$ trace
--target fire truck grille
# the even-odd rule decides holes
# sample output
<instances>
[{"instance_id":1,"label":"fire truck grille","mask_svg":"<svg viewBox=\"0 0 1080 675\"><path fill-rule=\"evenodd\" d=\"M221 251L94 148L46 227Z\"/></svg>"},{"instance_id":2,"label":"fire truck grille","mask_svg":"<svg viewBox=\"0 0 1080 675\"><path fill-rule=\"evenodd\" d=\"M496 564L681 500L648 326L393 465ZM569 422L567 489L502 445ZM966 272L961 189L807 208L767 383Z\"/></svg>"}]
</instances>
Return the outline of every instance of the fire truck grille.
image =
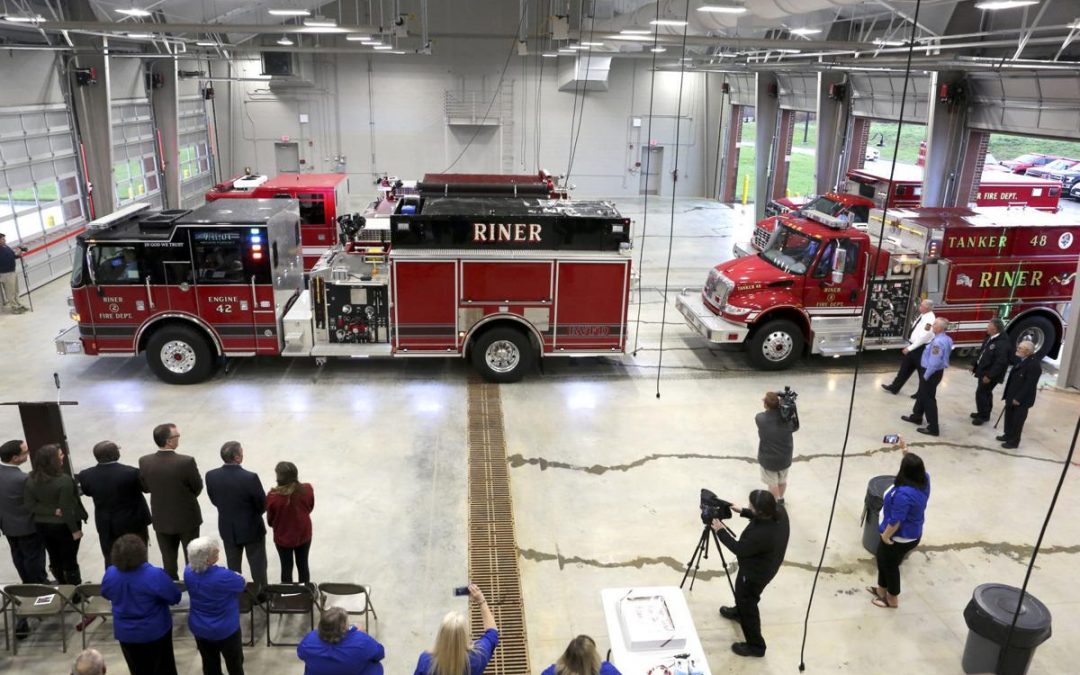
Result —
<instances>
[{"instance_id":1,"label":"fire truck grille","mask_svg":"<svg viewBox=\"0 0 1080 675\"><path fill-rule=\"evenodd\" d=\"M498 385L473 380L468 385L469 505L469 579L483 589L495 617L499 632L499 646L485 673L500 675L527 675L531 672L529 667L526 630L504 435L503 417ZM471 608L472 635L478 635L483 631L479 607Z\"/></svg>"},{"instance_id":2,"label":"fire truck grille","mask_svg":"<svg viewBox=\"0 0 1080 675\"><path fill-rule=\"evenodd\" d=\"M770 234L763 227L755 227L753 238L753 245L759 250L763 250L768 243Z\"/></svg>"}]
</instances>

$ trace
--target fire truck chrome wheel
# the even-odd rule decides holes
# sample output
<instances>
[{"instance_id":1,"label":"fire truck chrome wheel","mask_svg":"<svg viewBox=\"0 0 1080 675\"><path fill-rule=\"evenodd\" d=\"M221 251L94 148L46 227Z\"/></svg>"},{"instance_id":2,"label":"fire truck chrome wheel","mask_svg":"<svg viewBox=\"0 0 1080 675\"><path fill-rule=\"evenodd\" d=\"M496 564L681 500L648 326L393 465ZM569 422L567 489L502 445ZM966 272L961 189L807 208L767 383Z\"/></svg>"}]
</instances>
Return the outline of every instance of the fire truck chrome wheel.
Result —
<instances>
[{"instance_id":1,"label":"fire truck chrome wheel","mask_svg":"<svg viewBox=\"0 0 1080 675\"><path fill-rule=\"evenodd\" d=\"M490 344L485 351L485 360L489 368L495 372L502 374L511 372L520 364L521 354L517 346L508 340L499 340Z\"/></svg>"},{"instance_id":2,"label":"fire truck chrome wheel","mask_svg":"<svg viewBox=\"0 0 1080 675\"><path fill-rule=\"evenodd\" d=\"M1015 345L1023 341L1031 341L1034 345L1034 354L1040 359L1047 355L1053 345L1057 340L1058 335L1056 327L1046 318L1039 316L1029 316L1019 320L1014 325L1010 324L1009 334Z\"/></svg>"},{"instance_id":3,"label":"fire truck chrome wheel","mask_svg":"<svg viewBox=\"0 0 1080 675\"><path fill-rule=\"evenodd\" d=\"M195 351L191 345L183 341L175 340L166 343L161 349L160 356L162 363L169 371L178 375L189 373L195 366L197 359Z\"/></svg>"},{"instance_id":4,"label":"fire truck chrome wheel","mask_svg":"<svg viewBox=\"0 0 1080 675\"><path fill-rule=\"evenodd\" d=\"M787 358L791 353L793 348L793 338L787 333L778 331L768 334L765 338L762 349L764 358L774 362L780 362Z\"/></svg>"},{"instance_id":5,"label":"fire truck chrome wheel","mask_svg":"<svg viewBox=\"0 0 1080 675\"><path fill-rule=\"evenodd\" d=\"M801 356L803 349L803 335L801 329L789 320L778 319L769 321L752 334L748 346L748 357L755 367L766 370L781 370L789 367Z\"/></svg>"}]
</instances>

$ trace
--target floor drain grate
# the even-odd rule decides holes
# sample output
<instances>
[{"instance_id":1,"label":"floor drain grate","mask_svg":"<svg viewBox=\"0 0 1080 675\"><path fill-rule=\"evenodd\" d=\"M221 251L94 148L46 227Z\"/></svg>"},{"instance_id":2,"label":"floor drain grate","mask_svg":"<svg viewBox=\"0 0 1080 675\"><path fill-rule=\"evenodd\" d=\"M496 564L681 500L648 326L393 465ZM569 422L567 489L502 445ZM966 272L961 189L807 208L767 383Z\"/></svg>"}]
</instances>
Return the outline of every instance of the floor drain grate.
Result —
<instances>
[{"instance_id":1,"label":"floor drain grate","mask_svg":"<svg viewBox=\"0 0 1080 675\"><path fill-rule=\"evenodd\" d=\"M484 589L500 630L500 643L493 659L485 672L493 675L529 675L529 665L523 604L503 427L503 419L498 385L471 381L468 387L469 519L469 579ZM482 626L479 609L473 608L470 616L474 634L478 634Z\"/></svg>"}]
</instances>

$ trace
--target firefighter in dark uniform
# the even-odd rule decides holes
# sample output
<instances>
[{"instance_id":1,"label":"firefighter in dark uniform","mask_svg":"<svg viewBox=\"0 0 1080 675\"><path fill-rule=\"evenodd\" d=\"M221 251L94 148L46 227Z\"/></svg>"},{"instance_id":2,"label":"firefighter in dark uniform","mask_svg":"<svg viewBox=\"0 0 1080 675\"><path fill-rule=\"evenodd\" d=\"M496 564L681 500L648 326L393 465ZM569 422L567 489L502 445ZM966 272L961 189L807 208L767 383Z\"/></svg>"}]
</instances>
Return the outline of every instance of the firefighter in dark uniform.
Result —
<instances>
[{"instance_id":1,"label":"firefighter in dark uniform","mask_svg":"<svg viewBox=\"0 0 1080 675\"><path fill-rule=\"evenodd\" d=\"M1004 434L996 437L998 441L1003 441L1002 448L1014 449L1019 446L1022 430L1030 408L1034 405L1041 370L1041 359L1034 354L1034 344L1029 341L1021 341L1017 347L1016 354L1018 361L1012 368L1004 389L1003 398L1005 407L1004 420Z\"/></svg>"},{"instance_id":2,"label":"firefighter in dark uniform","mask_svg":"<svg viewBox=\"0 0 1080 675\"><path fill-rule=\"evenodd\" d=\"M971 414L972 424L977 426L981 425L990 419L993 403L993 389L1005 379L1013 349L1008 336L1004 331L1004 322L995 316L987 325L986 334L975 362L972 367L972 371L977 380L977 386L975 394L976 411Z\"/></svg>"}]
</instances>

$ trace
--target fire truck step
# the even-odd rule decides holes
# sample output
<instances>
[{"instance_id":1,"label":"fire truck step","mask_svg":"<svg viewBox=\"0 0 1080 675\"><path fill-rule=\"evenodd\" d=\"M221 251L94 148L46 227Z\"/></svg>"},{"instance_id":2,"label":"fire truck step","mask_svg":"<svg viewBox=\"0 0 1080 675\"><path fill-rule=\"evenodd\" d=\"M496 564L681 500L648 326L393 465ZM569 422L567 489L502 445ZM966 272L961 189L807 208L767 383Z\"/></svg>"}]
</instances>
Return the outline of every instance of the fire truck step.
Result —
<instances>
[{"instance_id":1,"label":"fire truck step","mask_svg":"<svg viewBox=\"0 0 1080 675\"><path fill-rule=\"evenodd\" d=\"M499 647L485 672L500 675L526 675L530 673L519 565L518 561L499 386L471 377L468 387L469 517L469 579L480 586L489 600L500 632ZM472 607L471 618L473 635L481 633L482 625L479 607Z\"/></svg>"}]
</instances>

